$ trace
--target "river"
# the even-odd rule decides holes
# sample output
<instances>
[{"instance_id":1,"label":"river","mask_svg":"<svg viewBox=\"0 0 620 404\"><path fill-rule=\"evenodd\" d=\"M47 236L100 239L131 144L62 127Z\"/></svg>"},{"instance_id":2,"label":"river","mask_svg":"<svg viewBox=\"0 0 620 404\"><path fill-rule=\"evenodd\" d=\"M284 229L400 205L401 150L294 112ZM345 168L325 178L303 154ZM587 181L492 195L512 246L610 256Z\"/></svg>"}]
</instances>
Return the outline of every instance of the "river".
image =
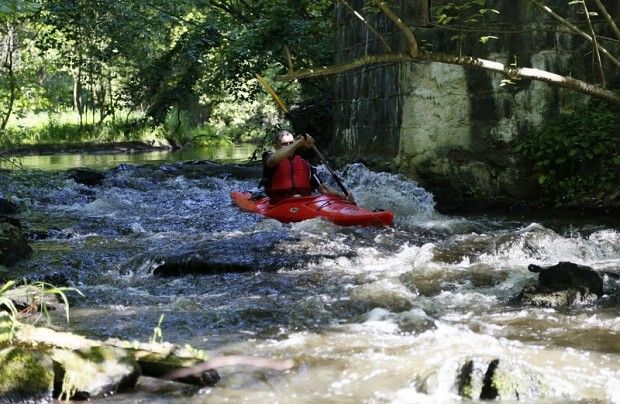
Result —
<instances>
[{"instance_id":1,"label":"river","mask_svg":"<svg viewBox=\"0 0 620 404\"><path fill-rule=\"evenodd\" d=\"M528 264L549 265L569 261L620 274L620 227L616 218L448 216L435 212L432 194L403 177L371 171L358 163L345 167L340 173L361 207L392 209L397 216L393 228L340 227L318 220L289 225L241 212L230 203L230 190L254 190L261 170L254 165L239 162L249 150L238 150L224 155L84 155L41 157L35 163L24 160L25 170L1 176L1 189L26 208L22 218L31 233L34 255L13 269L12 275L59 273L82 292L85 297L71 296L71 330L95 338L117 337L147 341L162 314L163 340L207 350L210 355L242 354L295 360L295 368L283 373L242 368L223 369L219 385L193 392L182 400L194 402L445 402L459 401L455 391L458 370L470 359L479 372L493 359L533 380L520 397L531 403L535 397L549 397L548 402L596 399L620 403L620 283L607 279L604 296L594 305L557 309L514 305L509 301L526 285L536 283L536 275L527 270ZM104 184L93 187L77 184L62 171L77 164L107 169ZM164 277L153 274L167 262L198 253L208 254L203 265L193 265L189 274ZM135 392L97 400L103 402L178 402L180 393ZM242 272L216 273L214 263L228 263ZM60 314L54 323L64 326Z\"/></svg>"}]
</instances>

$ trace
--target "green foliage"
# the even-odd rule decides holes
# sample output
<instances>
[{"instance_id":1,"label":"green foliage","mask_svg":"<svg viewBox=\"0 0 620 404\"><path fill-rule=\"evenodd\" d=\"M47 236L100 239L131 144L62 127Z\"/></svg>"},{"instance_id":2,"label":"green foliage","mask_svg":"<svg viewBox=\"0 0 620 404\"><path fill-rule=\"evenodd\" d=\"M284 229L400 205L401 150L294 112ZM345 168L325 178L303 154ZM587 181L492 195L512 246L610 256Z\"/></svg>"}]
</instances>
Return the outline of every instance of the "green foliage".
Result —
<instances>
[{"instance_id":1,"label":"green foliage","mask_svg":"<svg viewBox=\"0 0 620 404\"><path fill-rule=\"evenodd\" d=\"M161 326L165 316L164 314L161 314L158 323L154 328L153 331L153 335L149 340L150 343L157 343L155 342L163 343L163 332Z\"/></svg>"},{"instance_id":2,"label":"green foliage","mask_svg":"<svg viewBox=\"0 0 620 404\"><path fill-rule=\"evenodd\" d=\"M14 17L18 15L35 11L40 7L35 1L21 0L2 0L0 3L0 18Z\"/></svg>"},{"instance_id":3,"label":"green foliage","mask_svg":"<svg viewBox=\"0 0 620 404\"><path fill-rule=\"evenodd\" d=\"M466 27L477 27L488 22L489 17L494 14L499 14L498 10L487 6L487 0L463 0L448 2L435 8L435 19L439 25L457 27L457 33L450 36L450 41L458 42L460 51L468 34L462 29ZM478 38L479 42L486 44L492 39L498 39L498 37L493 35L483 35Z\"/></svg>"},{"instance_id":4,"label":"green foliage","mask_svg":"<svg viewBox=\"0 0 620 404\"><path fill-rule=\"evenodd\" d=\"M544 125L540 130L533 132L515 142L514 151L530 161L539 183L546 196L554 200L557 205L565 205L574 202L595 201L618 190L620 178L620 117L615 110L600 102L593 102L590 104L560 115L557 119Z\"/></svg>"},{"instance_id":5,"label":"green foliage","mask_svg":"<svg viewBox=\"0 0 620 404\"><path fill-rule=\"evenodd\" d=\"M44 0L5 0L0 8L0 20L10 19L18 45L11 77L0 70L0 124L9 110L12 139L18 143L86 141L117 140L120 134L106 122L121 111L140 111L140 115L150 117L150 136L167 137L184 144L228 138L246 140L261 136L273 126L274 114L265 107L271 103L254 80L255 72L270 77L282 73L286 60L283 45L290 47L295 68L329 64L333 56L333 39L331 33L333 0L264 0L248 2L210 2L187 0L171 2L163 0L138 1ZM328 99L329 80L312 79L296 84L279 82L277 90L290 103L306 104L319 95ZM51 121L34 129L20 127L31 112L53 114L68 108L74 110L74 120L67 124ZM180 111L182 125L174 124L171 109ZM0 39L6 35L4 25L0 25ZM271 113L265 120L260 113Z\"/></svg>"},{"instance_id":6,"label":"green foliage","mask_svg":"<svg viewBox=\"0 0 620 404\"><path fill-rule=\"evenodd\" d=\"M36 324L42 317L50 325L51 319L44 297L51 295L57 296L63 301L65 309L66 321L70 322L69 305L65 292L71 291L83 296L79 290L71 287L57 287L45 282L38 281L28 284L28 283L18 286L16 281L12 280L3 284L0 288L0 311L3 310L7 312L10 323L10 327L6 327L6 323L0 326L0 341L6 340L11 341L14 334L15 328L19 323L20 313L15 305L14 300L18 298L25 299L30 302L33 306L37 306L40 314L34 321Z\"/></svg>"}]
</instances>

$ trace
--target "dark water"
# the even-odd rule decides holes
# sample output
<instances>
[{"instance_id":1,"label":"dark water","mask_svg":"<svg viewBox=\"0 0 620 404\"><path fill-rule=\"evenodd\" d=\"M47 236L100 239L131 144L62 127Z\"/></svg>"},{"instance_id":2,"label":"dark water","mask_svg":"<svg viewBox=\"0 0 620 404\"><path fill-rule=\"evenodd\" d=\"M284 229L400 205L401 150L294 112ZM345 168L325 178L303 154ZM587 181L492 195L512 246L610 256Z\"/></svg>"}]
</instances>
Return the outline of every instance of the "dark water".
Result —
<instances>
[{"instance_id":1,"label":"dark water","mask_svg":"<svg viewBox=\"0 0 620 404\"><path fill-rule=\"evenodd\" d=\"M91 187L77 184L48 161L44 171L32 170L2 176L2 191L27 208L22 218L33 236L47 234L48 238L32 241L35 255L12 270L16 274L59 272L84 293L85 298L72 297L72 330L92 337L148 340L162 313L164 340L205 349L211 354L241 354L293 359L297 366L287 373L236 371L225 372L219 387L204 389L191 398L196 402L250 401L441 402L458 400L454 393L455 371L466 358L497 358L545 376L545 395L555 401L599 399L612 402L620 400L620 328L618 282L609 281L605 286L606 295L595 305L565 309L522 307L509 304L510 298L536 279L527 269L527 264L552 265L565 260L620 274L620 236L617 225L601 219L512 218L443 216L434 211L432 195L403 177L370 171L359 164L346 167L342 175L361 206L393 209L397 216L394 228L343 228L318 220L289 225L238 211L229 201L230 190L253 190L260 173L257 166L203 161L170 161L145 164L123 164L107 171L103 186ZM236 265L246 272L222 274L190 274L171 278L152 275L164 264L195 253L206 255L192 270L212 272L214 262ZM148 402L154 398L145 394L120 395L107 401ZM80 162L109 167L119 161L93 162L83 155ZM75 164L62 161L59 169Z\"/></svg>"}]
</instances>

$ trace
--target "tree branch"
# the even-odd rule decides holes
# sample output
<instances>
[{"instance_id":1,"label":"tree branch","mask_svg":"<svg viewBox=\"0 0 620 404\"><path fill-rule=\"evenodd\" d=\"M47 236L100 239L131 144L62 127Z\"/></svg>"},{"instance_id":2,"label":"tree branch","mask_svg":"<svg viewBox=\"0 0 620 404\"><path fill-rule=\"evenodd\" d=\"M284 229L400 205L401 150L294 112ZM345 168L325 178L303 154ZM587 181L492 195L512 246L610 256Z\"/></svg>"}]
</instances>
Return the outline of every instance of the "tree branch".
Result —
<instances>
[{"instance_id":1,"label":"tree branch","mask_svg":"<svg viewBox=\"0 0 620 404\"><path fill-rule=\"evenodd\" d=\"M418 63L422 61L443 63L464 66L472 68L491 71L500 73L511 79L527 79L545 82L556 86L571 89L603 99L620 108L620 98L612 92L583 81L538 69L511 67L498 62L466 56L457 56L439 53L423 52L417 59L405 54L366 55L348 63L313 69L306 69L276 77L277 81L285 81L340 73L370 64L411 62Z\"/></svg>"},{"instance_id":2,"label":"tree branch","mask_svg":"<svg viewBox=\"0 0 620 404\"><path fill-rule=\"evenodd\" d=\"M598 48L598 43L594 28L592 24L587 5L585 0L581 0L582 4L585 14L586 19L593 41L593 47L595 63L597 67L599 76L600 76L602 87L605 88L606 86L605 73L604 75L603 67L600 55Z\"/></svg>"},{"instance_id":3,"label":"tree branch","mask_svg":"<svg viewBox=\"0 0 620 404\"><path fill-rule=\"evenodd\" d=\"M610 14L609 13L601 1L602 0L594 0L594 1L597 6L599 10L613 30L615 35L618 40L620 40L620 30Z\"/></svg>"},{"instance_id":4,"label":"tree branch","mask_svg":"<svg viewBox=\"0 0 620 404\"><path fill-rule=\"evenodd\" d=\"M390 46L386 41L382 35L370 25L368 21L349 4L347 0L340 0L342 4L344 4L353 14L357 18L362 21L369 31L375 35L382 43L385 49L389 52L393 51Z\"/></svg>"},{"instance_id":5,"label":"tree branch","mask_svg":"<svg viewBox=\"0 0 620 404\"><path fill-rule=\"evenodd\" d=\"M341 73L350 70L370 64L391 63L409 62L413 60L410 55L402 54L383 54L379 55L366 55L347 63L330 66L324 66L317 68L297 70L298 71L276 77L275 80L280 81L288 81L306 78L323 76Z\"/></svg>"},{"instance_id":6,"label":"tree branch","mask_svg":"<svg viewBox=\"0 0 620 404\"><path fill-rule=\"evenodd\" d=\"M573 32L579 35L594 44L593 38L588 34L557 14L552 9L536 0L527 0L552 16L555 19L567 27ZM609 58L616 66L620 68L620 61L613 56L604 48L600 44L596 44L599 51Z\"/></svg>"},{"instance_id":7,"label":"tree branch","mask_svg":"<svg viewBox=\"0 0 620 404\"><path fill-rule=\"evenodd\" d=\"M381 0L372 0L372 2L376 4L386 16L388 16L398 28L402 31L409 46L409 54L412 58L416 58L419 54L419 50L417 42L415 36L409 27Z\"/></svg>"}]
</instances>

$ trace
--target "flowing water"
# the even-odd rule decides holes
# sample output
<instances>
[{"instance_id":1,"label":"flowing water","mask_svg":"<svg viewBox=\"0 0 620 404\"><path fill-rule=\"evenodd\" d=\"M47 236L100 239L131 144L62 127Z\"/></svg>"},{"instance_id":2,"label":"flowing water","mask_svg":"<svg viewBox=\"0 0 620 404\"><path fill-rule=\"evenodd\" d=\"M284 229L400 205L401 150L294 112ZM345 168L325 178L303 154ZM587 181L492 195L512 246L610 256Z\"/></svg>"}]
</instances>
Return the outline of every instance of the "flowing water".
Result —
<instances>
[{"instance_id":1,"label":"flowing water","mask_svg":"<svg viewBox=\"0 0 620 404\"><path fill-rule=\"evenodd\" d=\"M620 285L614 279L606 279L604 296L594 305L559 309L519 306L509 301L526 285L536 283L536 276L527 270L528 264L549 265L569 261L620 274L620 237L618 221L446 216L435 212L432 195L403 177L370 171L360 164L349 165L341 172L360 206L392 209L397 215L392 228L343 228L318 220L289 225L238 211L229 201L230 190L254 190L260 173L257 166L191 161L120 165L107 171L104 184L95 188L74 183L64 172L28 170L18 175L2 176L2 190L27 208L22 219L31 230L34 257L19 264L10 275L59 273L83 292L84 297L72 296L72 330L91 337L148 340L161 315L164 340L207 350L210 355L237 354L295 360L294 369L284 372L240 368L222 369L222 381L215 387L201 389L182 399L194 402L411 402L450 402L459 400L456 389L458 368L471 359L476 367L494 358L527 375L539 375L521 398L550 397L545 403L596 399L620 403ZM166 262L197 253L207 256L187 274L173 278L154 275ZM146 392L119 395L102 400L108 402L177 402L179 392L154 395ZM200 274L214 270L214 262L231 265L242 272Z\"/></svg>"}]
</instances>

